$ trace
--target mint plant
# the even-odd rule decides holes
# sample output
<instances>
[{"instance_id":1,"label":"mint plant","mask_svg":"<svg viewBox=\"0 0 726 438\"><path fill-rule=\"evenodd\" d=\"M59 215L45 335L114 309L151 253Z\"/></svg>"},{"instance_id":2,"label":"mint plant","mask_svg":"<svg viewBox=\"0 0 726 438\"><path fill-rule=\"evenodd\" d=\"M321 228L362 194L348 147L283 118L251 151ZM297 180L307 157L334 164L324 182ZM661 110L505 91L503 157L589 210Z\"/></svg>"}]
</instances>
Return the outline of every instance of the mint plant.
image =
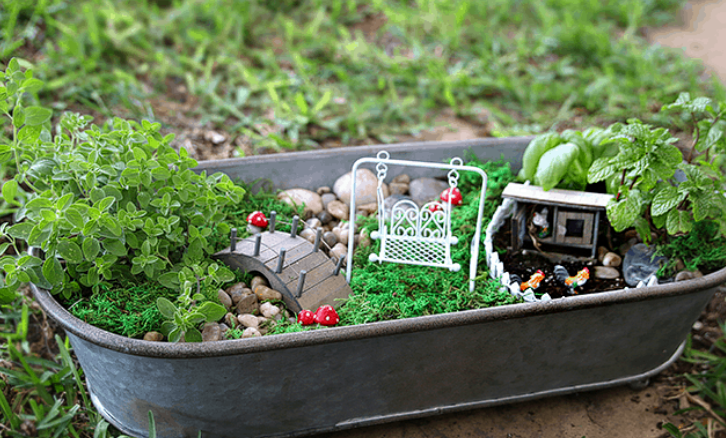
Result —
<instances>
[{"instance_id":1,"label":"mint plant","mask_svg":"<svg viewBox=\"0 0 726 438\"><path fill-rule=\"evenodd\" d=\"M652 127L634 119L627 124L613 124L609 130L619 147L619 153L612 157L604 157L595 161L589 171L588 182L608 181L608 191L617 195L607 206L608 219L616 232L634 226L645 243L651 239L651 229L664 229L670 235L691 232L694 222L710 220L719 224L719 234L726 236L726 199L724 195L724 175L718 170L724 153L723 132L726 125L719 123L724 105L712 106L710 99L700 98L692 101L687 94L682 94L675 103L664 107L663 112L678 110L690 112L694 125L694 140L687 158L684 162L682 153L674 144L678 141L666 129ZM703 154L693 157L694 149ZM701 132L708 133L702 137Z\"/></svg>"},{"instance_id":2,"label":"mint plant","mask_svg":"<svg viewBox=\"0 0 726 438\"><path fill-rule=\"evenodd\" d=\"M15 225L0 227L0 233L9 240L0 247L4 252L11 246L20 254L20 241L43 250L44 259L29 255L20 257L4 256L0 260L6 279L0 291L2 302L11 301L20 283L30 281L67 297L75 292L102 293L101 286L151 280L180 291L177 306L191 313L216 314L222 306L208 301L193 309L201 297L195 295L202 281L219 283L235 279L232 272L209 259L214 250L210 238L229 233L230 227L223 222L222 208L241 201L244 191L223 174L198 174L191 170L197 164L183 149L177 152L169 144L174 135L161 136L159 123L125 121L117 118L103 126L91 125L91 117L66 112L52 128L50 109L23 106L24 93L31 87L40 86L30 73L19 74L17 61L11 61L2 78L0 109L12 123L13 135L11 144L0 145L0 158L5 166L13 166L16 175L2 185L2 196L5 201L16 206ZM26 203L17 196L22 186L33 190ZM195 333L187 328L190 340L195 340Z\"/></svg>"}]
</instances>

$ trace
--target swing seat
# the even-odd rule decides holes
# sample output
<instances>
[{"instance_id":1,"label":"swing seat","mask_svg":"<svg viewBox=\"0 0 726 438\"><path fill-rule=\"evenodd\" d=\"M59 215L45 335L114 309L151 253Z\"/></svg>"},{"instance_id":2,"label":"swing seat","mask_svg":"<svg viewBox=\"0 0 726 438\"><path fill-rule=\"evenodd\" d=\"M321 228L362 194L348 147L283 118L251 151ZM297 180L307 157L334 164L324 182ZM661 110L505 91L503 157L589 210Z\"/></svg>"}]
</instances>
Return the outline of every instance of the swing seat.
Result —
<instances>
[{"instance_id":1,"label":"swing seat","mask_svg":"<svg viewBox=\"0 0 726 438\"><path fill-rule=\"evenodd\" d=\"M451 271L456 272L460 270L460 264L451 262L451 246L458 244L458 238L447 232L447 226L450 222L451 209L446 205L439 202L430 202L419 208L412 200L400 200L392 207L390 228L386 225L381 230L371 233L371 239L381 239L380 254L372 253L369 257L370 262L389 262L447 268Z\"/></svg>"}]
</instances>

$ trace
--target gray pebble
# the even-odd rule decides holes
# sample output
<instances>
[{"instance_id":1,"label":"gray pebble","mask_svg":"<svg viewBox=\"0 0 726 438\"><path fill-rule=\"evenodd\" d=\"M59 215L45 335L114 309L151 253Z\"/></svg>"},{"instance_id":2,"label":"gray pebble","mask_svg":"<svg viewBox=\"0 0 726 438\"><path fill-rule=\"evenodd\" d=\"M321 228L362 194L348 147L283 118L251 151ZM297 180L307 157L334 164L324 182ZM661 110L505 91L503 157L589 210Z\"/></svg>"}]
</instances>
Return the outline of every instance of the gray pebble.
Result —
<instances>
[{"instance_id":1,"label":"gray pebble","mask_svg":"<svg viewBox=\"0 0 726 438\"><path fill-rule=\"evenodd\" d=\"M337 199L336 195L332 193L326 193L321 196L321 197L323 204L323 206L326 210L328 206L332 201L336 201Z\"/></svg>"},{"instance_id":2,"label":"gray pebble","mask_svg":"<svg viewBox=\"0 0 726 438\"><path fill-rule=\"evenodd\" d=\"M322 237L324 242L331 248L335 246L338 242L337 238L333 232L328 231L324 233Z\"/></svg>"},{"instance_id":3,"label":"gray pebble","mask_svg":"<svg viewBox=\"0 0 726 438\"><path fill-rule=\"evenodd\" d=\"M322 227L323 224L322 224L321 220L316 217L314 217L309 219L305 222L307 227L312 229L314 230L320 227Z\"/></svg>"},{"instance_id":4,"label":"gray pebble","mask_svg":"<svg viewBox=\"0 0 726 438\"><path fill-rule=\"evenodd\" d=\"M232 299L224 290L220 289L219 291L218 289L218 298L222 305L228 310L232 307L233 303Z\"/></svg>"},{"instance_id":5,"label":"gray pebble","mask_svg":"<svg viewBox=\"0 0 726 438\"><path fill-rule=\"evenodd\" d=\"M620 277L620 272L616 269L612 267L604 266L594 266L594 277L601 279L616 279Z\"/></svg>"},{"instance_id":6,"label":"gray pebble","mask_svg":"<svg viewBox=\"0 0 726 438\"><path fill-rule=\"evenodd\" d=\"M150 331L145 334L143 338L146 341L151 341L158 342L162 341L164 337L161 333L154 331Z\"/></svg>"},{"instance_id":7,"label":"gray pebble","mask_svg":"<svg viewBox=\"0 0 726 438\"><path fill-rule=\"evenodd\" d=\"M300 233L300 237L304 238L305 239L311 243L314 243L316 237L316 233L314 229L310 228L304 228Z\"/></svg>"},{"instance_id":8,"label":"gray pebble","mask_svg":"<svg viewBox=\"0 0 726 438\"><path fill-rule=\"evenodd\" d=\"M622 258L617 254L612 252L608 252L603 258L602 263L603 266L612 267L616 267L620 266L622 262Z\"/></svg>"},{"instance_id":9,"label":"gray pebble","mask_svg":"<svg viewBox=\"0 0 726 438\"><path fill-rule=\"evenodd\" d=\"M409 194L412 199L420 205L424 204L431 201L438 200L441 193L445 190L449 188L449 186L447 182L432 178L425 177L423 178L418 178L410 182L409 189Z\"/></svg>"},{"instance_id":10,"label":"gray pebble","mask_svg":"<svg viewBox=\"0 0 726 438\"><path fill-rule=\"evenodd\" d=\"M332 221L333 220L333 216L329 213L327 211L323 211L317 215L317 217L321 222L322 225L326 225Z\"/></svg>"},{"instance_id":11,"label":"gray pebble","mask_svg":"<svg viewBox=\"0 0 726 438\"><path fill-rule=\"evenodd\" d=\"M202 341L205 342L218 341L222 339L222 331L220 325L215 322L205 323L202 333Z\"/></svg>"},{"instance_id":12,"label":"gray pebble","mask_svg":"<svg viewBox=\"0 0 726 438\"><path fill-rule=\"evenodd\" d=\"M253 314L258 312L259 305L257 295L253 294L243 296L237 304L237 310L238 314L246 314L248 313Z\"/></svg>"},{"instance_id":13,"label":"gray pebble","mask_svg":"<svg viewBox=\"0 0 726 438\"><path fill-rule=\"evenodd\" d=\"M348 205L347 205L342 202L337 200L332 200L327 206L326 210L335 218L341 220L348 220L349 216L349 209Z\"/></svg>"}]
</instances>

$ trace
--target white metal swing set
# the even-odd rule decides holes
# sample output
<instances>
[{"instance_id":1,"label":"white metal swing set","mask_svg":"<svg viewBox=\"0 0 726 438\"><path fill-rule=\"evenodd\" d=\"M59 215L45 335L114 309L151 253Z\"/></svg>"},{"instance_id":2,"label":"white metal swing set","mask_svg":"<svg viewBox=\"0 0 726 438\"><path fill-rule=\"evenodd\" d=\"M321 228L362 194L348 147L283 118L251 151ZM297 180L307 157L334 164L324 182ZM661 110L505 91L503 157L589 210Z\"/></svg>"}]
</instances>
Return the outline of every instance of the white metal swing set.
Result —
<instances>
[{"instance_id":1,"label":"white metal swing set","mask_svg":"<svg viewBox=\"0 0 726 438\"><path fill-rule=\"evenodd\" d=\"M363 158L356 161L352 169L352 185L350 211L355 212L356 175L359 165L367 163L376 163L377 179L377 199L379 230L370 234L372 239L381 239L380 254L372 253L369 258L372 262L388 262L446 268L455 272L460 269L460 265L451 260L451 246L458 244L458 237L452 235L451 224L451 192L458 186L459 171L470 171L478 173L482 178L482 185L475 234L471 244L471 257L469 275L469 289L473 292L475 285L483 212L486 192L487 176L483 170L470 166L464 166L461 158L454 157L449 164L390 159L390 153L381 150L375 158ZM419 208L417 204L410 200L398 200L391 210L389 219L385 214L382 186L388 172L388 165L442 169L448 169L449 195L446 202L432 201ZM352 259L354 242L355 224L352 220L349 227L346 279L349 284L352 276ZM390 227L385 223L390 219Z\"/></svg>"}]
</instances>

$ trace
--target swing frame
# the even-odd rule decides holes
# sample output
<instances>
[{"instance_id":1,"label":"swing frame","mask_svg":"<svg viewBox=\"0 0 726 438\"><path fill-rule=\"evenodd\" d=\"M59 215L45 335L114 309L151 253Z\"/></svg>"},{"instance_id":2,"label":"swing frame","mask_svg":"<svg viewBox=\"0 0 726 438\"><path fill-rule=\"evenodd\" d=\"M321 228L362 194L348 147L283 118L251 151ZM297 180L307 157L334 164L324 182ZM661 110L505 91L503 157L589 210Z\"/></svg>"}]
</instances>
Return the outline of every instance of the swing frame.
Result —
<instances>
[{"instance_id":1,"label":"swing frame","mask_svg":"<svg viewBox=\"0 0 726 438\"><path fill-rule=\"evenodd\" d=\"M484 203L486 198L487 175L483 170L475 167L456 164L437 163L390 159L390 154L385 151L380 151L375 158L367 157L357 160L352 167L351 180L352 187L350 208L351 214L355 214L356 175L359 167L363 164L371 163L376 165L380 184L382 170L384 178L389 165L396 166L441 169L452 171L468 171L478 173L482 178L482 183L475 235L471 243L471 259L469 269L469 288L473 293L478 263L479 245L480 245ZM346 272L346 281L350 283L352 276L352 260L354 247L355 225L355 219L350 220ZM446 240L447 247L451 244L456 244L455 237L450 235L450 224L447 235L440 240ZM385 234L387 229L384 222L383 233L378 234L384 245L393 236ZM376 256L376 260L403 263L400 261ZM458 270L452 263L451 266L438 265L454 270ZM450 209L447 215L450 221ZM399 238L405 236L398 236L398 240L406 240ZM382 249L381 254L386 254ZM451 208L449 196L449 208ZM420 263L408 263L412 264L422 264ZM381 215L378 220L381 221Z\"/></svg>"}]
</instances>

